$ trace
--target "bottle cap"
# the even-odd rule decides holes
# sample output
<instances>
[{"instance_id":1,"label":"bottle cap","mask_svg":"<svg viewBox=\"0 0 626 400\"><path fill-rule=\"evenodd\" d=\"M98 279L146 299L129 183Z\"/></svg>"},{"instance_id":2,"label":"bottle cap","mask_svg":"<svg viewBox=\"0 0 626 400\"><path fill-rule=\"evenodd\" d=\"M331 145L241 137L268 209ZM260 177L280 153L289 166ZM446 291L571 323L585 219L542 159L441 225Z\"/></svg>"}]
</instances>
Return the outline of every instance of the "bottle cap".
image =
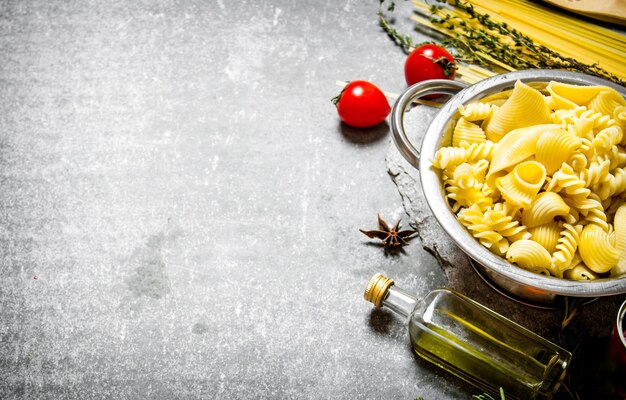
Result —
<instances>
[{"instance_id":1,"label":"bottle cap","mask_svg":"<svg viewBox=\"0 0 626 400\"><path fill-rule=\"evenodd\" d=\"M394 284L393 280L384 276L383 274L377 273L372 277L368 283L364 293L364 299L372 303L377 307L381 307L382 301L390 286Z\"/></svg>"}]
</instances>

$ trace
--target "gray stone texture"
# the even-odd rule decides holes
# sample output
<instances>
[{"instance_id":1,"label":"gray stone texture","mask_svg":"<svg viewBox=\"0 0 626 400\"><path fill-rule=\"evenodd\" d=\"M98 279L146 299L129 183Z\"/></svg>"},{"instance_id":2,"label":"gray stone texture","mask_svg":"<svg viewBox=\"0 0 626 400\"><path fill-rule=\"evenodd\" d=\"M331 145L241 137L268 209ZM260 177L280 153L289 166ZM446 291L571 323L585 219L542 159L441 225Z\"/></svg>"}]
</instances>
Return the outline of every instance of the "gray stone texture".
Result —
<instances>
[{"instance_id":1,"label":"gray stone texture","mask_svg":"<svg viewBox=\"0 0 626 400\"><path fill-rule=\"evenodd\" d=\"M434 223L416 215L413 200L400 195L387 172L390 144L387 125L361 132L340 124L330 100L338 91L335 80L367 79L392 92L404 89L403 55L379 30L376 19L377 1L272 2L175 0L139 1L0 1L0 399L311 399L326 398L349 399L467 399L475 390L413 356L402 321L374 308L361 297L366 281L381 270L418 297L448 281L435 258L415 238L403 253L390 255L359 232L358 228L376 228L376 212L391 222L404 218L436 230ZM469 292L523 323L523 314L545 321L543 332L553 332L558 313L511 306L473 276L477 286ZM401 20L408 24L407 1ZM425 243L433 239L424 229Z\"/></svg>"}]
</instances>

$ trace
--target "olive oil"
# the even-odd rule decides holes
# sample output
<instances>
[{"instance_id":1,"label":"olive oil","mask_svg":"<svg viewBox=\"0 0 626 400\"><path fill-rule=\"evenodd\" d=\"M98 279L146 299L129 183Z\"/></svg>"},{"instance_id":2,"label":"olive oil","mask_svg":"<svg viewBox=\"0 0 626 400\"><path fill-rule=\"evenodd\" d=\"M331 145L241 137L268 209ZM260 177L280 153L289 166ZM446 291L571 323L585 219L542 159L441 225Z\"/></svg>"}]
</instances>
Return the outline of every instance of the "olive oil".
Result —
<instances>
[{"instance_id":1,"label":"olive oil","mask_svg":"<svg viewBox=\"0 0 626 400\"><path fill-rule=\"evenodd\" d=\"M508 399L523 399L550 398L557 390L566 373L571 357L569 352L468 298L449 289L435 289L419 301L394 285L392 280L377 273L370 281L365 292L365 298L376 305L388 308L400 315L408 318L410 340L415 351L418 355L485 391L496 396L502 387Z\"/></svg>"}]
</instances>

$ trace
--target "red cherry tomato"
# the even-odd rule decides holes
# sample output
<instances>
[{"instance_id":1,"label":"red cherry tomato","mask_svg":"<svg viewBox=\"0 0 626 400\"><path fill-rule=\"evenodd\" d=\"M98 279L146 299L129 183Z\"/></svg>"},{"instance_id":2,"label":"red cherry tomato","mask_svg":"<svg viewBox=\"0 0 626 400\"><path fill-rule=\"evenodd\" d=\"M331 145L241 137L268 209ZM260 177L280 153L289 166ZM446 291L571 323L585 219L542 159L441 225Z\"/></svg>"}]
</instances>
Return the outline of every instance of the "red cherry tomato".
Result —
<instances>
[{"instance_id":1,"label":"red cherry tomato","mask_svg":"<svg viewBox=\"0 0 626 400\"><path fill-rule=\"evenodd\" d=\"M337 107L338 114L342 121L351 126L361 128L365 128L374 126L382 122L391 111L390 105L382 91L370 82L359 80L349 83L343 90L337 98L333 99Z\"/></svg>"},{"instance_id":2,"label":"red cherry tomato","mask_svg":"<svg viewBox=\"0 0 626 400\"><path fill-rule=\"evenodd\" d=\"M431 79L454 79L456 72L456 64L454 58L443 48L434 44L425 44L414 49L405 61L405 78L408 85L412 85L418 82Z\"/></svg>"}]
</instances>

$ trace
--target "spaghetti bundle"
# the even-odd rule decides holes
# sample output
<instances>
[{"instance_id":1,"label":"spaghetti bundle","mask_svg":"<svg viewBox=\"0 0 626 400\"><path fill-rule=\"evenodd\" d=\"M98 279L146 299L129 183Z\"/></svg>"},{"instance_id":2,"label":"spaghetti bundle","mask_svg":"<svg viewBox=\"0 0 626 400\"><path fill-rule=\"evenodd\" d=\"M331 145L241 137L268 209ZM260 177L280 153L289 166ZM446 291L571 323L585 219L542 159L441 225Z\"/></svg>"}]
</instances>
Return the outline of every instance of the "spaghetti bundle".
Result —
<instances>
[{"instance_id":1,"label":"spaghetti bundle","mask_svg":"<svg viewBox=\"0 0 626 400\"><path fill-rule=\"evenodd\" d=\"M443 43L458 48L462 60L476 65L460 66L458 71L460 78L472 84L495 73L531 68L557 68L583 72L602 77L622 85L626 85L626 72L623 67L623 61L626 57L626 37L616 32L547 8L527 0L503 0L495 2L488 0L439 0L443 5L427 4L419 0L413 0L418 13L412 17L419 24L446 36Z\"/></svg>"}]
</instances>

